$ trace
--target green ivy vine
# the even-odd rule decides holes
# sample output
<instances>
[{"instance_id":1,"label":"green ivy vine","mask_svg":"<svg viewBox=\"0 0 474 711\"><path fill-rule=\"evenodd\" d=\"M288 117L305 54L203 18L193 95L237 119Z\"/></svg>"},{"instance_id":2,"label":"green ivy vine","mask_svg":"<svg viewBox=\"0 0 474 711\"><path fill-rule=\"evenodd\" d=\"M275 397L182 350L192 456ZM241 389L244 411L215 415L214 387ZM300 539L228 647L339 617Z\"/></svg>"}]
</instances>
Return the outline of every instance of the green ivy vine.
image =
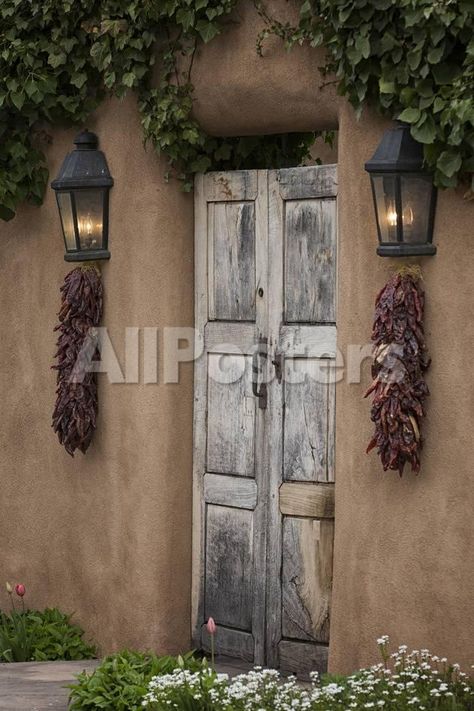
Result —
<instances>
[{"instance_id":1,"label":"green ivy vine","mask_svg":"<svg viewBox=\"0 0 474 711\"><path fill-rule=\"evenodd\" d=\"M192 117L192 94L191 71L197 44L211 41L221 30L224 22L237 0L51 0L3 0L0 4L0 218L10 220L23 200L40 205L47 185L48 173L44 152L45 143L50 142L49 129L55 125L83 124L107 94L123 97L128 90L136 90L145 138L168 157L170 172L181 179L185 190L191 190L193 173L211 168L266 167L301 163L308 155L315 134L300 134L222 139L208 136ZM155 74L155 58L158 62L158 80Z\"/></svg>"},{"instance_id":2,"label":"green ivy vine","mask_svg":"<svg viewBox=\"0 0 474 711\"><path fill-rule=\"evenodd\" d=\"M441 187L454 187L461 182L470 181L469 197L474 194L474 0L304 0L301 5L299 25L294 27L274 19L262 3L256 0L256 6L268 26L258 38L257 48L261 53L263 40L271 33L280 36L289 48L296 43L308 42L312 47L325 46L328 57L324 72L335 77L339 93L346 96L359 113L365 104L373 106L384 115L410 124L413 137L424 145L425 162L434 172L436 184Z\"/></svg>"},{"instance_id":3,"label":"green ivy vine","mask_svg":"<svg viewBox=\"0 0 474 711\"><path fill-rule=\"evenodd\" d=\"M9 0L2 0L0 7L0 218L11 219L24 200L40 205L49 178L44 152L53 125L83 124L107 94L122 97L129 89L137 92L144 138L168 158L169 174L180 178L186 191L191 189L193 173L204 170L299 165L308 155L316 134L297 134L236 138L215 138L206 134L192 116L192 67L197 45L211 41L222 29L237 0ZM426 163L434 169L437 185L452 188L474 172L474 0L303 0L298 27L282 24L270 16L260 0L254 2L268 25L259 42L271 31L282 37L288 46L304 42L328 48L328 61L325 71L335 75L339 89L359 111L367 102L392 118L397 117L411 124L413 136L424 144Z\"/></svg>"}]
</instances>

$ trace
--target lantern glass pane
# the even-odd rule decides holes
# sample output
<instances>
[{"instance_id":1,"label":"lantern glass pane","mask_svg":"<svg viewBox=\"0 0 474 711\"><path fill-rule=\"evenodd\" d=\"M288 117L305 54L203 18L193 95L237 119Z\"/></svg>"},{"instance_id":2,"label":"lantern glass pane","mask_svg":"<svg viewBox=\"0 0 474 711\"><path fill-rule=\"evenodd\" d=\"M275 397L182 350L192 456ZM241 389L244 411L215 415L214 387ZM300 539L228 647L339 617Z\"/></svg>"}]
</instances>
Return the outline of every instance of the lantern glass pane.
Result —
<instances>
[{"instance_id":1,"label":"lantern glass pane","mask_svg":"<svg viewBox=\"0 0 474 711\"><path fill-rule=\"evenodd\" d=\"M396 176L390 175L371 175L372 179L379 230L380 241L384 243L397 241L397 231L396 194Z\"/></svg>"},{"instance_id":2,"label":"lantern glass pane","mask_svg":"<svg viewBox=\"0 0 474 711\"><path fill-rule=\"evenodd\" d=\"M401 176L401 195L403 214L403 230L404 242L411 243L424 243L428 242L428 234L430 214L430 205L432 194L432 176L414 175L406 174Z\"/></svg>"},{"instance_id":3,"label":"lantern glass pane","mask_svg":"<svg viewBox=\"0 0 474 711\"><path fill-rule=\"evenodd\" d=\"M77 249L75 235L73 213L70 192L56 192L58 206L60 214L63 232L67 251L72 251Z\"/></svg>"},{"instance_id":4,"label":"lantern glass pane","mask_svg":"<svg viewBox=\"0 0 474 711\"><path fill-rule=\"evenodd\" d=\"M80 244L80 250L94 250L102 248L103 232L103 218L104 190L100 189L81 189L74 192Z\"/></svg>"}]
</instances>

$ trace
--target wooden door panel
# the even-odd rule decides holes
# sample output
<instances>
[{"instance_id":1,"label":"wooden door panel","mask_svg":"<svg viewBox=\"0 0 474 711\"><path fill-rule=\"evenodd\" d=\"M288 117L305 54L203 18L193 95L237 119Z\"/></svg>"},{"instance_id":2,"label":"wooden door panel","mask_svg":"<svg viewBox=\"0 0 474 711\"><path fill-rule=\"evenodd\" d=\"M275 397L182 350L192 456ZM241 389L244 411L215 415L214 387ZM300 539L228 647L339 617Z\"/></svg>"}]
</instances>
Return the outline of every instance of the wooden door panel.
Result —
<instances>
[{"instance_id":1,"label":"wooden door panel","mask_svg":"<svg viewBox=\"0 0 474 711\"><path fill-rule=\"evenodd\" d=\"M209 283L210 290L209 315L210 319L224 320L251 321L255 320L256 257L255 250L255 206L253 202L209 203Z\"/></svg>"},{"instance_id":2,"label":"wooden door panel","mask_svg":"<svg viewBox=\"0 0 474 711\"><path fill-rule=\"evenodd\" d=\"M330 599L332 584L333 535L334 524L332 520L322 519L283 517L282 574L282 637L303 640L327 643L329 639Z\"/></svg>"},{"instance_id":3,"label":"wooden door panel","mask_svg":"<svg viewBox=\"0 0 474 711\"><path fill-rule=\"evenodd\" d=\"M294 674L304 678L308 674L313 671L318 671L321 673L327 670L328 656L328 647L324 645L287 640L281 640L278 646L280 667L287 674Z\"/></svg>"},{"instance_id":4,"label":"wooden door panel","mask_svg":"<svg viewBox=\"0 0 474 711\"><path fill-rule=\"evenodd\" d=\"M336 227L335 212L336 204L334 198L323 199L291 200L286 203L284 248L285 252L285 319L286 323L299 322L323 323L335 321L335 293Z\"/></svg>"},{"instance_id":5,"label":"wooden door panel","mask_svg":"<svg viewBox=\"0 0 474 711\"><path fill-rule=\"evenodd\" d=\"M280 509L281 513L291 516L300 516L314 518L334 518L334 486L322 484L315 486L310 483L303 483L285 482L280 486L279 495Z\"/></svg>"},{"instance_id":6,"label":"wooden door panel","mask_svg":"<svg viewBox=\"0 0 474 711\"><path fill-rule=\"evenodd\" d=\"M235 474L245 476L254 476L255 465L254 458L255 432L255 398L252 393L251 376L251 369L246 356L242 355L210 353L208 357L208 375L207 462L207 472Z\"/></svg>"},{"instance_id":7,"label":"wooden door panel","mask_svg":"<svg viewBox=\"0 0 474 711\"><path fill-rule=\"evenodd\" d=\"M215 647L218 654L240 659L252 663L255 659L255 639L251 633L235 629L230 628L220 625L215 638ZM200 643L205 651L210 652L211 648L211 641L205 625L203 624L199 638Z\"/></svg>"},{"instance_id":8,"label":"wooden door panel","mask_svg":"<svg viewBox=\"0 0 474 711\"><path fill-rule=\"evenodd\" d=\"M204 625L210 615L217 621L216 652L260 663L264 663L265 593L265 577L260 574L265 565L266 503L263 456L264 412L258 408L252 385L252 357L265 324L267 308L267 176L265 172L240 171L232 173L213 173L196 178L195 191L196 237L195 246L196 282L195 310L196 316L196 347L204 352L195 362L193 532L193 637L195 646L209 649L209 638ZM257 288L262 288L262 295L257 297Z\"/></svg>"},{"instance_id":9,"label":"wooden door panel","mask_svg":"<svg viewBox=\"0 0 474 711\"><path fill-rule=\"evenodd\" d=\"M206 514L206 556L205 617L213 617L217 623L248 631L252 629L252 606L253 538L253 518L252 511L208 504Z\"/></svg>"},{"instance_id":10,"label":"wooden door panel","mask_svg":"<svg viewBox=\"0 0 474 711\"><path fill-rule=\"evenodd\" d=\"M267 575L269 588L267 631L269 661L286 672L304 673L312 670L325 671L329 636L334 522L333 460L335 392L333 367L336 359L336 203L337 187L335 166L275 170L269 176L269 193L270 293L269 336L281 365L282 378L273 381L269 390L271 487L279 487L279 499L270 501Z\"/></svg>"},{"instance_id":11,"label":"wooden door panel","mask_svg":"<svg viewBox=\"0 0 474 711\"><path fill-rule=\"evenodd\" d=\"M204 477L204 499L206 503L212 503L224 506L230 506L240 508L254 510L257 504L257 486L255 480L247 478L206 473Z\"/></svg>"},{"instance_id":12,"label":"wooden door panel","mask_svg":"<svg viewBox=\"0 0 474 711\"><path fill-rule=\"evenodd\" d=\"M285 401L284 422L284 446L283 479L287 480L320 482L333 480L333 472L328 470L328 452L333 446L333 429L331 420L330 403L332 386L327 381L328 359L298 358L300 359L285 359L284 397Z\"/></svg>"}]
</instances>

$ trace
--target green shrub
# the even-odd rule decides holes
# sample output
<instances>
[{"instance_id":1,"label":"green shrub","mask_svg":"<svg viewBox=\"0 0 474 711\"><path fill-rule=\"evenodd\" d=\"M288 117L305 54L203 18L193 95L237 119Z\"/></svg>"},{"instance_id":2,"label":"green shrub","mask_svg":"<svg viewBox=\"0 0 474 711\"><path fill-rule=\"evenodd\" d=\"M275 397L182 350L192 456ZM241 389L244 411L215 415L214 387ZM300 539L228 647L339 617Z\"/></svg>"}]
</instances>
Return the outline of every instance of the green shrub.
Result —
<instances>
[{"instance_id":1,"label":"green shrub","mask_svg":"<svg viewBox=\"0 0 474 711\"><path fill-rule=\"evenodd\" d=\"M43 611L27 610L19 611L13 610L9 615L0 611L0 662L78 660L96 657L96 650L94 646L87 644L82 638L85 632L78 626L71 623L71 616L65 614L54 608L48 608Z\"/></svg>"},{"instance_id":2,"label":"green shrub","mask_svg":"<svg viewBox=\"0 0 474 711\"><path fill-rule=\"evenodd\" d=\"M151 678L160 675L170 674L176 669L187 669L197 672L207 663L194 657L192 652L177 658L168 656L158 657L151 652L143 653L128 650L124 650L105 658L93 673L82 672L77 678L77 683L70 686L71 690L69 711L94 711L99 709L107 711L137 711L142 708L142 701Z\"/></svg>"}]
</instances>

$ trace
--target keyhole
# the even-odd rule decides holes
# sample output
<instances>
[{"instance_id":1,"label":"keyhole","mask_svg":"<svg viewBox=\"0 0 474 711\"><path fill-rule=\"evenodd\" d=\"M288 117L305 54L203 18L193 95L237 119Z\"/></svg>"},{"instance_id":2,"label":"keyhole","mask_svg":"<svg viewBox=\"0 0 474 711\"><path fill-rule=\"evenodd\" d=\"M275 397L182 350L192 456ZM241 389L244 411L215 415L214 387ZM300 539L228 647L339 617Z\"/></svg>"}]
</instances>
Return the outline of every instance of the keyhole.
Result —
<instances>
[{"instance_id":1,"label":"keyhole","mask_svg":"<svg viewBox=\"0 0 474 711\"><path fill-rule=\"evenodd\" d=\"M258 293L259 297L263 297L264 293L263 287L262 289L261 286L258 290Z\"/></svg>"}]
</instances>

